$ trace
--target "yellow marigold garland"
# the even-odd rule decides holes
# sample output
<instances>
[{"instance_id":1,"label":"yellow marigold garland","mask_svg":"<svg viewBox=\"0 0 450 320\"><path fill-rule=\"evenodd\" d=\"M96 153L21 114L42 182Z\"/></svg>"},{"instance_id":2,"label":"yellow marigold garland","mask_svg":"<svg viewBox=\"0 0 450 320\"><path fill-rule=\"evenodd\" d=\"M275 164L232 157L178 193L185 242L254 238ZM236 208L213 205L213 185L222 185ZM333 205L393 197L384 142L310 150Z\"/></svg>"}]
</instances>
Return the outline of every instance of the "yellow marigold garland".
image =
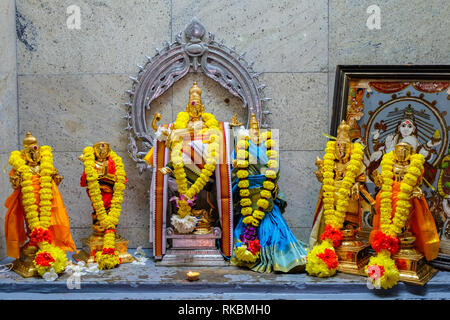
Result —
<instances>
[{"instance_id":1,"label":"yellow marigold garland","mask_svg":"<svg viewBox=\"0 0 450 320\"><path fill-rule=\"evenodd\" d=\"M368 264L365 269L368 276L372 278L374 284L379 280L382 288L387 289L393 287L398 281L399 273L394 261L391 257L391 253L397 250L396 246L398 242L398 236L402 231L408 218L410 211L410 200L413 189L417 184L420 176L423 170L425 159L422 154L415 154L411 156L409 167L400 186L400 191L393 218L392 217L392 198L394 155L393 150L383 156L381 164L381 174L383 182L380 198L380 226L381 232L374 236L379 238L372 241L372 246L378 252L377 256L371 257ZM381 267L382 266L381 278L371 277L371 271ZM390 244L385 244L387 241L394 242L393 249L387 250L384 248L389 248Z\"/></svg>"},{"instance_id":2,"label":"yellow marigold garland","mask_svg":"<svg viewBox=\"0 0 450 320\"><path fill-rule=\"evenodd\" d=\"M206 164L202 170L198 179L188 189L188 182L186 177L182 155L183 141L181 137L178 141L174 141L171 152L171 158L174 168L174 174L178 189L179 197L177 202L178 206L178 214L182 219L191 214L191 208L190 204L196 195L204 188L215 169L220 151L220 146L218 142L220 138L219 131L219 124L213 114L203 112L202 117L208 130L209 138L208 153L206 159ZM186 128L189 121L189 114L186 112L179 112L174 125L174 129L182 129Z\"/></svg>"},{"instance_id":3,"label":"yellow marigold garland","mask_svg":"<svg viewBox=\"0 0 450 320\"><path fill-rule=\"evenodd\" d=\"M325 149L323 180L323 214L326 227L324 232L321 236L322 242L314 247L308 254L307 259L306 270L309 275L321 277L330 277L336 273L338 265L337 256L335 253L335 247L339 246L342 238L342 234L340 230L343 226L349 202L350 191L355 182L355 179L360 171L362 166L364 148L361 144L357 143L352 144L351 154L341 186L337 192L337 200L335 200L334 171L335 151L336 141L329 141Z\"/></svg>"},{"instance_id":4,"label":"yellow marigold garland","mask_svg":"<svg viewBox=\"0 0 450 320\"><path fill-rule=\"evenodd\" d=\"M244 241L238 240L235 246L234 251L237 260L243 263L254 263L259 258L260 250L260 245L256 235L256 230L265 216L265 212L269 207L269 201L272 197L272 191L275 187L273 180L276 179L278 167L278 156L277 151L273 150L276 146L276 142L272 138L272 134L269 130L261 134L261 140L264 142L267 149L266 153L269 159L267 164L268 168L265 173L266 180L263 183L263 188L260 192L260 199L257 200L257 209L252 210L252 202L250 198L249 183L248 177L249 175L248 169L249 165L249 136L243 135L238 137L236 157L236 167L240 169L236 173L239 180L238 184L241 200L240 199L241 213L244 217L242 222L246 225L243 237Z\"/></svg>"},{"instance_id":5,"label":"yellow marigold garland","mask_svg":"<svg viewBox=\"0 0 450 320\"><path fill-rule=\"evenodd\" d=\"M40 276L42 276L53 268L57 274L65 270L68 260L65 252L61 249L51 244L52 237L48 229L51 224L51 211L53 195L52 190L52 175L54 171L52 150L50 146L40 146L41 157L40 164L40 188L39 195L40 201L38 202L34 194L34 189L32 185L32 174L29 167L19 151L13 151L10 156L9 163L13 168L22 175L21 189L22 197L22 203L24 208L26 221L29 227L32 232L30 236L30 245L37 245L39 249L36 254L33 263Z\"/></svg>"},{"instance_id":6,"label":"yellow marigold garland","mask_svg":"<svg viewBox=\"0 0 450 320\"><path fill-rule=\"evenodd\" d=\"M115 250L115 229L119 221L121 210L121 205L123 201L123 196L125 187L126 175L121 157L116 154L112 149L110 152L110 156L114 162L116 171L116 180L114 187L113 197L111 201L111 206L109 212L107 213L102 199L97 171L95 169L95 158L94 149L89 146L83 149L83 160L89 194L99 222L102 227L105 231L103 242L103 248L102 252L96 252L96 259L99 269L110 269L115 267L121 263L118 251Z\"/></svg>"}]
</instances>

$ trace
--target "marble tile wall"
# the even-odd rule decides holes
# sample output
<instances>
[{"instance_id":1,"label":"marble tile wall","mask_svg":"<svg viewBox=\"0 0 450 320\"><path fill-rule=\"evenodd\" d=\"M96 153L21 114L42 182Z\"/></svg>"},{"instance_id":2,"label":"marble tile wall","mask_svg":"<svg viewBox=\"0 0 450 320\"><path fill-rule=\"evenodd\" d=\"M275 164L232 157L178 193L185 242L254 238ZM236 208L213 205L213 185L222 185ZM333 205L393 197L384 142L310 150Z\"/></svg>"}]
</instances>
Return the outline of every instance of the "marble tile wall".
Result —
<instances>
[{"instance_id":1,"label":"marble tile wall","mask_svg":"<svg viewBox=\"0 0 450 320\"><path fill-rule=\"evenodd\" d=\"M312 221L319 185L313 173L315 157L322 155L326 140L320 134L329 130L336 64L400 64L405 63L450 64L450 52L448 8L443 1L399 0L279 0L220 1L196 0L7 0L0 3L0 121L1 125L0 154L1 168L6 163L9 153L21 143L26 131L31 131L42 143L53 146L56 166L65 177L60 189L69 211L73 236L77 244L90 233L90 205L84 190L78 186L82 167L77 158L85 145L104 139L123 157L129 179L119 231L130 240L130 246L150 247L148 232L149 222L148 187L150 178L148 172L140 176L133 162L126 154L127 137L123 129L126 125L123 119L127 97L124 91L132 86L128 77L137 74L136 64L143 64L165 40L173 40L178 32L182 31L195 15L210 32L229 46L236 46L236 52L247 52L246 59L254 62L254 69L262 74L259 79L267 85L265 95L273 99L265 103L272 112L267 119L271 126L280 130L280 140L282 175L280 184L289 202L285 218L298 238L307 242ZM212 112L222 121L229 120L235 112L242 121L247 115L239 100L213 81L201 74L191 72L152 104L149 119L157 111L163 113L163 123L174 120L177 112L184 109L192 82L196 80L203 90L203 98L207 111ZM381 29L369 30L366 24L369 14L366 9L376 3L381 11ZM80 29L69 29L67 8L75 3L80 9ZM1 171L0 202L4 202L10 190L5 172ZM2 224L6 210L0 208L0 220Z\"/></svg>"},{"instance_id":2,"label":"marble tile wall","mask_svg":"<svg viewBox=\"0 0 450 320\"><path fill-rule=\"evenodd\" d=\"M16 51L15 12L15 0L5 0L0 2L0 204L2 208L0 210L0 259L6 255L6 250L4 228L4 224L6 211L3 205L10 190L7 165L10 151L18 147L18 127L17 90L17 74Z\"/></svg>"}]
</instances>

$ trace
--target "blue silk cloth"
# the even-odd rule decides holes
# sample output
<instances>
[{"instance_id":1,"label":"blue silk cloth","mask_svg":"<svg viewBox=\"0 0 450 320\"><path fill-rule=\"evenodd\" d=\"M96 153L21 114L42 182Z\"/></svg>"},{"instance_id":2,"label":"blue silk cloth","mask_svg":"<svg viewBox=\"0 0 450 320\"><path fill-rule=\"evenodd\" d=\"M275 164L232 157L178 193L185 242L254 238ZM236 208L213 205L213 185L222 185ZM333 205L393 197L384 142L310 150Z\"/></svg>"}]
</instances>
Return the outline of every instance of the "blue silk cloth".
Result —
<instances>
[{"instance_id":1,"label":"blue silk cloth","mask_svg":"<svg viewBox=\"0 0 450 320\"><path fill-rule=\"evenodd\" d=\"M276 198L270 201L272 206L271 210L266 212L264 217L257 229L257 234L261 247L259 259L253 264L249 264L238 261L235 256L234 251L231 260L231 264L241 266L250 267L253 271L269 273L273 271L280 272L296 272L303 271L306 263L306 245L302 242L297 240L284 219L282 215L286 206L282 192L278 191ZM250 164L249 169L249 190L252 195L251 198L255 207L256 199L260 197L259 192L263 187L263 182L266 180L265 175L255 172L260 172L263 167L267 168L267 164L268 160L264 143L258 146L249 140L249 154L257 159L257 164ZM238 178L233 173L233 198L236 199L236 207L239 214L239 220L234 231L234 242L237 243L244 231L245 224L242 221L244 217L240 214L239 197ZM233 157L235 160L236 156L234 151ZM279 175L278 171L277 180Z\"/></svg>"}]
</instances>

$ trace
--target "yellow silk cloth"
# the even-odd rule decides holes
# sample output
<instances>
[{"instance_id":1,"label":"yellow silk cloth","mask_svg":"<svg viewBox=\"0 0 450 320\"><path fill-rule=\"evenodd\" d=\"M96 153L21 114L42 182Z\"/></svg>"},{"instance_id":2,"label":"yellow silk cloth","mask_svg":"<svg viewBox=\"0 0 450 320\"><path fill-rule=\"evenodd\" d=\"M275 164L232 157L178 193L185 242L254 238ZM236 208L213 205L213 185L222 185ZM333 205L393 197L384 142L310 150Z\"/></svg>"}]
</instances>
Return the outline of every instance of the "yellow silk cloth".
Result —
<instances>
[{"instance_id":1,"label":"yellow silk cloth","mask_svg":"<svg viewBox=\"0 0 450 320\"><path fill-rule=\"evenodd\" d=\"M7 247L7 255L13 258L20 258L20 247L24 244L27 239L27 231L31 233L31 230L25 230L25 214L22 202L22 197L21 188L17 188L6 200L5 205L8 210L5 219L5 232ZM61 195L54 181L52 181L52 193L53 195L50 221L51 225L49 229L53 237L53 244L63 250L76 251L76 247L73 241L70 231L69 217ZM34 189L34 195L38 202L40 198L39 192L40 188L40 175L32 175L32 185Z\"/></svg>"},{"instance_id":2,"label":"yellow silk cloth","mask_svg":"<svg viewBox=\"0 0 450 320\"><path fill-rule=\"evenodd\" d=\"M437 231L436 225L425 198L421 197L422 198L411 198L410 201L411 205L409 218L406 223L406 226L410 225L410 229L416 238L415 245L419 251L423 253L427 260L433 260L438 256L440 243L439 237ZM374 216L373 225L373 229L370 235L370 243L376 232L380 230L380 219L381 191L377 194L375 206L376 213ZM396 204L398 200L398 196L400 192L400 187L401 183L398 182L394 182L392 189L393 196L391 205L393 214L395 213Z\"/></svg>"}]
</instances>

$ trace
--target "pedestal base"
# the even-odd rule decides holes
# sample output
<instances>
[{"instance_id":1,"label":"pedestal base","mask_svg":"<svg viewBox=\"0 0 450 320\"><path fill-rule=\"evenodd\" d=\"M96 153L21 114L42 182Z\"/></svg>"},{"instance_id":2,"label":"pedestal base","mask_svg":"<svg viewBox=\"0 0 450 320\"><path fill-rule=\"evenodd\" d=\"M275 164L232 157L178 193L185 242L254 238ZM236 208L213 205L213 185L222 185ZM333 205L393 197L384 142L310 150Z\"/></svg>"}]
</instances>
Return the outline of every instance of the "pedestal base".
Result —
<instances>
[{"instance_id":1,"label":"pedestal base","mask_svg":"<svg viewBox=\"0 0 450 320\"><path fill-rule=\"evenodd\" d=\"M21 276L25 278L29 278L31 277L38 276L38 273L35 267L33 261L38 248L35 247L23 247L20 252L20 258L14 261L12 270Z\"/></svg>"},{"instance_id":2,"label":"pedestal base","mask_svg":"<svg viewBox=\"0 0 450 320\"><path fill-rule=\"evenodd\" d=\"M339 263L338 270L339 272L357 275L361 275L365 276L364 268L367 264L369 260L369 251L370 245L364 243L360 241L352 241L352 243L347 243L343 242L341 246L336 249L336 253L338 257Z\"/></svg>"},{"instance_id":3,"label":"pedestal base","mask_svg":"<svg viewBox=\"0 0 450 320\"><path fill-rule=\"evenodd\" d=\"M407 253L407 254L400 252L392 256L400 273L399 280L408 283L424 286L438 271L426 263L425 257L421 254L417 252L413 253Z\"/></svg>"},{"instance_id":4,"label":"pedestal base","mask_svg":"<svg viewBox=\"0 0 450 320\"><path fill-rule=\"evenodd\" d=\"M102 251L103 247L103 236L97 236L93 234L88 238L81 239L83 245L82 250L78 253L73 255L73 258L78 261L83 261L87 264L95 262L95 253L98 251ZM120 235L116 233L115 247L119 254L119 258L121 259L121 263L129 263L135 260L133 256L128 253L128 245L129 241L124 238Z\"/></svg>"},{"instance_id":5,"label":"pedestal base","mask_svg":"<svg viewBox=\"0 0 450 320\"><path fill-rule=\"evenodd\" d=\"M175 234L171 228L168 228L167 233L167 239L171 240L171 246L163 257L161 261L157 262L156 266L223 266L227 265L223 257L220 253L216 246L216 239L222 238L220 229L216 228L209 234Z\"/></svg>"}]
</instances>

